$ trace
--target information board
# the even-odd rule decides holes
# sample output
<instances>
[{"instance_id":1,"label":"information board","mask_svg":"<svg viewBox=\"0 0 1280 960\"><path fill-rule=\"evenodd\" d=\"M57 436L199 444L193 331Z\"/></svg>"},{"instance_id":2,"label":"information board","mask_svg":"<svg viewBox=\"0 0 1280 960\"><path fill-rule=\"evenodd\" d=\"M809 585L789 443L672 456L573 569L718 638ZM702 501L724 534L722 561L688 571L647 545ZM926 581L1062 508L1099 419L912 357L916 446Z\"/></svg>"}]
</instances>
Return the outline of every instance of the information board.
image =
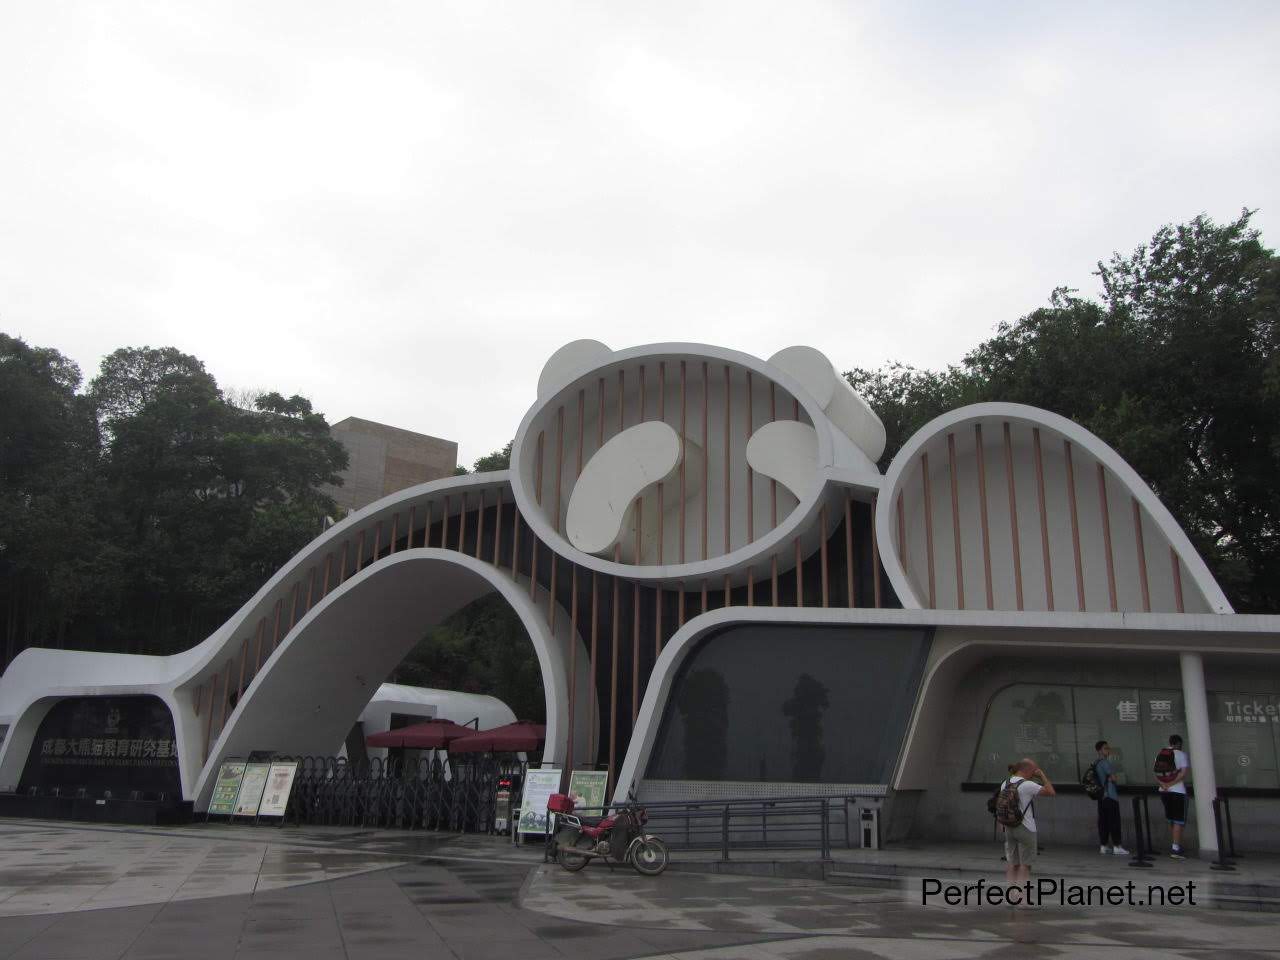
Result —
<instances>
[{"instance_id":1,"label":"information board","mask_svg":"<svg viewBox=\"0 0 1280 960\"><path fill-rule=\"evenodd\" d=\"M545 834L548 829L548 815L547 806L550 796L558 791L562 772L554 767L527 771L524 785L519 826L519 833L524 834Z\"/></svg>"},{"instance_id":2,"label":"information board","mask_svg":"<svg viewBox=\"0 0 1280 960\"><path fill-rule=\"evenodd\" d=\"M270 764L264 763L250 763L246 765L232 816L252 817L257 815L266 785Z\"/></svg>"},{"instance_id":3,"label":"information board","mask_svg":"<svg viewBox=\"0 0 1280 960\"><path fill-rule=\"evenodd\" d=\"M220 767L207 811L208 815L218 815L231 816L235 810L236 800L247 764L242 761L229 761L223 763Z\"/></svg>"},{"instance_id":4,"label":"information board","mask_svg":"<svg viewBox=\"0 0 1280 960\"><path fill-rule=\"evenodd\" d=\"M571 776L569 794L574 801L576 807L594 811L604 807L608 775L607 771L574 770ZM587 815L598 815L593 812Z\"/></svg>"},{"instance_id":5,"label":"information board","mask_svg":"<svg viewBox=\"0 0 1280 960\"><path fill-rule=\"evenodd\" d=\"M288 800L297 770L297 762L277 762L271 764L267 778L266 785L258 812L258 816L285 817Z\"/></svg>"}]
</instances>

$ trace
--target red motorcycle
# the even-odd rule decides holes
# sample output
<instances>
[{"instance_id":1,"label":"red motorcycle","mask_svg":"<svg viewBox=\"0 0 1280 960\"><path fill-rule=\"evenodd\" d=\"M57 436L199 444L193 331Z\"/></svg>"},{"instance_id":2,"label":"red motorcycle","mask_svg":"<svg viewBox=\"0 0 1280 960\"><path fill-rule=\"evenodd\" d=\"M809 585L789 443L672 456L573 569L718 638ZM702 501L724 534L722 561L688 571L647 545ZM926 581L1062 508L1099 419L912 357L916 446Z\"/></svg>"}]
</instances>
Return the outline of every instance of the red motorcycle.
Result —
<instances>
[{"instance_id":1,"label":"red motorcycle","mask_svg":"<svg viewBox=\"0 0 1280 960\"><path fill-rule=\"evenodd\" d=\"M574 814L575 805L571 796L556 794L549 799L548 810L557 815L559 826L554 839L557 861L566 871L575 872L581 870L594 858L600 857L616 863L630 863L637 872L646 876L656 876L665 870L669 862L669 854L664 841L643 831L648 818L646 810L632 800L615 807L612 814L600 818L582 817Z\"/></svg>"}]
</instances>

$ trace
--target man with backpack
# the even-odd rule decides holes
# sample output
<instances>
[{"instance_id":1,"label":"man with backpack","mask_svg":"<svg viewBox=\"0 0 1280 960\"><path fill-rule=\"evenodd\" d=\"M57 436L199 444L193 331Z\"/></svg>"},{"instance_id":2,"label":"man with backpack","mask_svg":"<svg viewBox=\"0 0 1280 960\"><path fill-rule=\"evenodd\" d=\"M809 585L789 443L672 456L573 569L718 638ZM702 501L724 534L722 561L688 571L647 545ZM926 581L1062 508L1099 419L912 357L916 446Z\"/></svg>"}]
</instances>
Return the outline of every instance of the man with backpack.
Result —
<instances>
[{"instance_id":1,"label":"man with backpack","mask_svg":"<svg viewBox=\"0 0 1280 960\"><path fill-rule=\"evenodd\" d=\"M1128 851L1121 845L1121 815L1115 773L1109 760L1111 749L1107 741L1099 740L1095 745L1097 757L1084 776L1083 783L1086 794L1098 802L1098 831L1101 854L1128 855Z\"/></svg>"},{"instance_id":2,"label":"man with backpack","mask_svg":"<svg viewBox=\"0 0 1280 960\"><path fill-rule=\"evenodd\" d=\"M1037 831L1034 810L1034 799L1038 796L1053 796L1057 793L1044 771L1029 757L1016 763L1014 772L1002 783L993 800L995 819L1005 830L1006 878L1013 885L1025 883L1029 880L1031 864L1037 855Z\"/></svg>"},{"instance_id":3,"label":"man with backpack","mask_svg":"<svg viewBox=\"0 0 1280 960\"><path fill-rule=\"evenodd\" d=\"M1186 777L1190 768L1188 755L1182 750L1183 740L1178 734L1169 737L1169 746L1158 751L1153 767L1166 817L1170 825L1172 843L1170 857L1176 860L1184 860L1181 841L1186 819L1187 798Z\"/></svg>"}]
</instances>

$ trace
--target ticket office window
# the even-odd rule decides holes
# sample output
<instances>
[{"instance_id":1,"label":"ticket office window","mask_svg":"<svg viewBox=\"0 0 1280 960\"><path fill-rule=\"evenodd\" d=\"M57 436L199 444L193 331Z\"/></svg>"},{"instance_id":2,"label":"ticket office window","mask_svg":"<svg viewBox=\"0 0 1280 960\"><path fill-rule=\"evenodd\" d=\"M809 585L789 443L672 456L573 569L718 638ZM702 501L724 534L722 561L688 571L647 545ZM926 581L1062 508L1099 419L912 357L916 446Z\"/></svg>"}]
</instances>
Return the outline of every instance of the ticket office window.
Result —
<instances>
[{"instance_id":1,"label":"ticket office window","mask_svg":"<svg viewBox=\"0 0 1280 960\"><path fill-rule=\"evenodd\" d=\"M1185 712L1181 692L1173 689L1045 684L1014 684L995 692L989 704L969 774L972 781L995 782L1007 775L1008 764L1029 755L1036 760L1056 782L1077 782L1095 757L1094 743L1102 738L1111 743L1117 778L1121 784L1153 784L1152 766L1155 755L1174 732L1186 736ZM1280 789L1277 759L1280 754L1280 696L1211 692L1208 696L1216 778L1220 786Z\"/></svg>"}]
</instances>

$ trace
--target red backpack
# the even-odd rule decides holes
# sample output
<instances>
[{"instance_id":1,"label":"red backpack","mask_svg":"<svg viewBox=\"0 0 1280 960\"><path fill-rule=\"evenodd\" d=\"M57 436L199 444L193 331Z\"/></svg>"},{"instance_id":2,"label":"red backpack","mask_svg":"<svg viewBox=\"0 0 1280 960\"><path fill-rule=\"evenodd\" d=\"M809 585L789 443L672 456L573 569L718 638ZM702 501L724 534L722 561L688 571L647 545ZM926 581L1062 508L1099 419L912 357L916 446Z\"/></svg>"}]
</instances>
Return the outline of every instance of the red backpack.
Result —
<instances>
[{"instance_id":1,"label":"red backpack","mask_svg":"<svg viewBox=\"0 0 1280 960\"><path fill-rule=\"evenodd\" d=\"M1158 781L1164 784L1168 784L1174 781L1177 776L1176 751L1171 747L1164 747L1158 751L1153 766L1153 771Z\"/></svg>"}]
</instances>

